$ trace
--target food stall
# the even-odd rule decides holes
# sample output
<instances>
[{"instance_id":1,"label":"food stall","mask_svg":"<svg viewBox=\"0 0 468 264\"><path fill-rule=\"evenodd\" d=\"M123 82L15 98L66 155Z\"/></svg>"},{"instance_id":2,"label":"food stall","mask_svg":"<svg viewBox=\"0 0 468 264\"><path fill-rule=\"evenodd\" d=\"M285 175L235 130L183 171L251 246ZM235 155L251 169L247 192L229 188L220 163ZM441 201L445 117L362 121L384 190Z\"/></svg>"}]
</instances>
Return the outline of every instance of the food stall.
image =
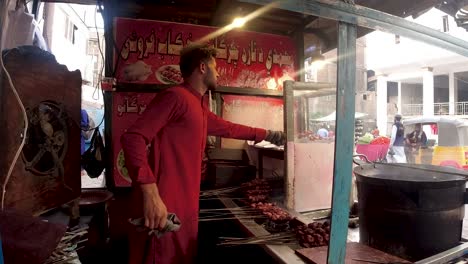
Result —
<instances>
[{"instance_id":1,"label":"food stall","mask_svg":"<svg viewBox=\"0 0 468 264\"><path fill-rule=\"evenodd\" d=\"M265 179L257 179L237 186L236 194L243 197L232 197L233 189L207 190L200 195L208 200L213 199L221 204L221 208L202 208L201 213L210 214L219 210L223 218L235 221L250 238L224 238L225 245L243 244L259 244L276 260L283 263L303 263L309 261L320 263L344 263L352 258L372 260L386 263L404 260L370 247L372 243L348 244L349 201L351 185L356 83L356 37L377 29L417 39L468 56L468 46L465 42L394 16L348 2L312 1L283 1L279 2L255 0L229 1L204 1L195 6L188 1L182 1L173 6L174 1L164 1L164 7L144 1L138 3L107 0L98 3L105 19L106 35L106 75L110 85L105 85L106 123L106 141L108 145L108 166L106 170L107 184L116 197L110 206L111 241L115 241L127 221L124 211L129 207L128 196L130 183L119 144L119 137L132 122L144 111L155 93L181 81L177 67L179 50L190 41L218 31L235 12L243 15L247 12L267 7L269 11L248 29L257 32L234 30L213 38L211 44L219 50L219 61L222 86L212 95L214 112L230 120L275 129L283 127L287 135L287 145L273 154L263 151L259 158L270 155L285 160L284 174L277 188ZM304 127L304 109L296 102L305 95L315 97L325 96L336 93L336 136L334 141L300 142L298 135ZM328 35L329 49L337 48L336 65L336 84L324 83L305 83L302 74L296 75L304 60L304 33L315 35ZM331 207L331 221L316 221L304 216L300 212ZM461 256L465 247L454 248L430 263ZM391 5L369 1L368 5L401 16L401 10L389 8ZM215 145L219 147L235 147L240 143L218 138ZM463 194L460 190L462 179L456 178L457 193L450 197L459 202ZM62 158L63 163L78 166L74 159ZM314 150L315 157L322 153L322 161L317 157L306 159ZM71 197L77 198L76 186L72 186ZM276 195L277 204L271 203L267 197ZM205 215L201 220L209 222L212 217ZM457 218L462 205L456 203ZM69 197L63 197L57 203L69 201ZM318 178L309 177L314 170ZM251 109L258 112L250 117ZM421 11L428 7L421 4ZM403 7L405 1L398 1ZM453 246L453 241L445 245Z\"/></svg>"},{"instance_id":2,"label":"food stall","mask_svg":"<svg viewBox=\"0 0 468 264\"><path fill-rule=\"evenodd\" d=\"M120 137L131 124L142 114L153 97L162 89L181 83L181 74L178 66L180 51L183 47L206 36L214 36L208 41L217 51L217 65L220 76L218 89L209 96L210 106L213 111L225 119L233 122L275 130L283 130L283 102L282 97L283 81L293 80L298 69L298 58L295 41L292 37L237 30L233 30L219 34L220 28L163 21L124 18L116 17L112 22L116 48L113 53L115 69L115 85L109 87L105 93L106 103L106 124L110 124L106 141L110 143L110 158L112 166L107 169L108 184L118 192L131 186L120 143ZM128 205L124 205L126 196L118 196L110 207L111 223L111 233L116 233L125 228L125 217L123 213ZM243 146L244 142L227 139L216 139L216 146L224 148L238 148ZM216 186L233 180L221 179L209 175L205 180ZM212 171L221 173L225 172L224 177L228 177L228 163L225 159L222 167L214 167ZM245 175L233 183L237 186L249 178ZM201 219L200 227L202 239L206 241L203 222ZM212 233L214 223L209 222L207 233ZM210 202L205 203L202 198L201 206L204 211ZM212 251L201 246L200 252L207 252ZM207 157L215 156L212 150ZM220 155L230 155L227 150ZM205 219L206 223L217 219ZM283 150L278 154L283 157ZM234 167L239 168L238 162ZM227 200L225 205L230 205Z\"/></svg>"},{"instance_id":3,"label":"food stall","mask_svg":"<svg viewBox=\"0 0 468 264\"><path fill-rule=\"evenodd\" d=\"M329 263L344 263L348 228L349 200L351 183L352 155L354 147L354 117L356 36L365 34L368 30L356 27L384 30L412 38L420 39L437 46L449 49L460 54L467 55L468 45L461 41L396 17L382 13L372 9L341 2L315 1L304 4L294 1L275 3L267 1L243 0L239 6L274 5L275 10L285 10L315 17L320 17L321 21L332 20L338 21L333 38L337 44L337 80L335 92L337 96L336 113L336 137L333 149L329 154L334 160L332 173L333 177L328 180L329 191L332 210L328 249L316 253L321 256L327 255ZM177 50L190 38L173 30L169 35L167 27L158 42L146 25L140 28L147 33L132 35L127 27L127 34L122 41L118 36L118 24L114 24L119 13L109 5L104 11L107 16L107 32L116 32L116 44L112 42L112 35L107 37L110 46L107 50L107 61L113 61L117 65L128 64L122 67L106 67L109 77L114 73L118 80L123 77L132 80L131 85L120 79L113 91L106 92L106 100L111 106L112 112L108 111L106 116L117 119L119 115L137 115L147 102L140 103L138 99L119 97L118 93L152 92L165 88L164 84L177 82L178 73L176 67L167 65L176 65ZM275 88L265 90L252 88L256 83L239 84L246 87L236 87L227 79L214 96L217 114L223 115L230 111L223 109L222 97L227 94L279 97L284 96L284 124L288 139L285 149L285 176L293 169L290 165L294 158L301 156L300 147L295 141L294 106L294 88L317 90L312 84L287 81L282 89L277 89L285 80L279 76L274 81L266 80L265 84ZM302 220L302 224L307 223L296 211L295 195L295 179L287 176L287 180L284 184L284 194L287 199L283 205L290 215ZM291 42L292 50L280 51L276 58L277 64L282 65L282 58L287 58L295 62L295 67L290 68L291 72L298 69L303 57L300 51L304 50L303 41ZM294 247L279 245L265 245L271 254L287 263L302 262L294 253ZM160 61L169 60L158 67L148 67L147 63L122 63L121 57L139 56L144 61L155 53ZM265 234L255 221L234 216L252 234L257 236ZM246 44L242 55L237 54L244 64L248 62L252 63L252 54L259 55L260 51L252 51L253 44ZM227 48L230 43L215 39L214 45L221 49L221 55L228 59L221 64L228 63L231 50ZM230 213L234 215L240 206L231 199L224 198L220 201L228 208L233 207ZM112 145L112 165L118 160L119 152L118 146ZM118 171L110 174L121 178L119 170L125 172L124 168L113 168L109 169ZM154 23L167 24L164 22L151 22L144 20L133 20L132 23ZM230 72L226 69L226 76L238 76L239 72ZM225 3L219 7L229 11L230 4ZM118 137L107 132L109 142ZM222 139L217 139L217 146L226 146ZM292 80L301 81L302 77L290 76ZM269 213L268 208L263 207L259 210L264 213ZM128 187L128 179L119 182ZM271 63L276 60L272 52ZM151 17L146 13L140 18ZM288 84L292 93L288 96ZM158 28L153 32L158 37ZM209 31L206 27L199 27L204 30ZM122 76L123 67L127 67ZM299 231L308 231L301 227ZM115 52L114 44L119 52ZM317 205L318 208L327 205ZM289 41L280 41L284 44Z\"/></svg>"}]
</instances>

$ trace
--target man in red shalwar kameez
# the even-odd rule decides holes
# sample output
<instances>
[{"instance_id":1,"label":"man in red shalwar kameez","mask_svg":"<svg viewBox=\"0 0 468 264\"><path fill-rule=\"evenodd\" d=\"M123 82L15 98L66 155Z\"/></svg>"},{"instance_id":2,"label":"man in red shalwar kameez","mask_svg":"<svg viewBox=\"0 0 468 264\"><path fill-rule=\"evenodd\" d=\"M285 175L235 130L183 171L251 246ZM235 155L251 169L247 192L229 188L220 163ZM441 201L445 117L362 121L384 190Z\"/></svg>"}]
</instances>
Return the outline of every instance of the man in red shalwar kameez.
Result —
<instances>
[{"instance_id":1,"label":"man in red shalwar kameez","mask_svg":"<svg viewBox=\"0 0 468 264\"><path fill-rule=\"evenodd\" d=\"M152 237L151 246L147 244L147 233L129 232L130 252L130 263L152 263L165 264L194 263L197 251L197 241L201 163L207 135L257 141L265 140L279 144L284 143L284 132L272 131L235 124L224 120L209 111L203 101L203 95L209 90L215 90L218 76L216 69L215 50L207 47L192 46L182 51L180 61L180 67L185 83L165 90L157 95L137 122L122 136L121 141L129 174L132 180L134 207L131 214L135 217L145 217L145 227L161 229L165 227L168 212L175 213L181 221L181 226L178 232L167 233L159 239Z\"/></svg>"}]
</instances>

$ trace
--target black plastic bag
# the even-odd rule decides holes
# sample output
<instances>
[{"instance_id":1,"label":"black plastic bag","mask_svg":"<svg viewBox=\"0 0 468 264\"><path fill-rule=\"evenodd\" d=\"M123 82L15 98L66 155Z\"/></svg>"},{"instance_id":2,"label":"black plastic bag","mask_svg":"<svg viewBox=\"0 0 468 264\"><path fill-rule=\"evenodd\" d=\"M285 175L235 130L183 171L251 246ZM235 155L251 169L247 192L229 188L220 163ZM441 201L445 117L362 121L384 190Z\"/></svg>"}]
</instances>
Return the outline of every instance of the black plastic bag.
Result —
<instances>
[{"instance_id":1,"label":"black plastic bag","mask_svg":"<svg viewBox=\"0 0 468 264\"><path fill-rule=\"evenodd\" d=\"M104 157L105 147L98 127L94 132L91 140L90 147L82 154L81 159L82 167L87 173L91 178L96 178L100 176L105 167Z\"/></svg>"}]
</instances>

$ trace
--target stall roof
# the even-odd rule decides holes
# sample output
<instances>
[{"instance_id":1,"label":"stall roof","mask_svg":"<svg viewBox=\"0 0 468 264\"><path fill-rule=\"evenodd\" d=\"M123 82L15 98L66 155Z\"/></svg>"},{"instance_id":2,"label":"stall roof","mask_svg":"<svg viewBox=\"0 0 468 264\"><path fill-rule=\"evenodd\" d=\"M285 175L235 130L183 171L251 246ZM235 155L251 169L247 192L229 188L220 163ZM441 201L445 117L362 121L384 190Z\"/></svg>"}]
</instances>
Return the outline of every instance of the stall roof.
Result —
<instances>
[{"instance_id":1,"label":"stall roof","mask_svg":"<svg viewBox=\"0 0 468 264\"><path fill-rule=\"evenodd\" d=\"M246 15L259 8L259 5L231 0L206 0L202 1L180 0L102 0L107 8L112 8L114 16L118 16L197 24L221 27L231 23L234 17ZM245 25L246 30L292 36L297 32L309 33L306 37L306 46L312 45L320 41L323 45L322 50L327 50L336 47L337 40L336 21L329 20L279 9L272 9ZM374 0L355 0L356 4L401 17L416 16L429 9L435 7L454 15L459 8L467 4L468 0L394 0L390 1ZM97 0L44 0L41 2L59 2L85 4L96 4ZM358 36L363 36L372 30L368 29L358 28Z\"/></svg>"},{"instance_id":2,"label":"stall roof","mask_svg":"<svg viewBox=\"0 0 468 264\"><path fill-rule=\"evenodd\" d=\"M205 6L210 6L214 8L207 9L199 15L199 19L209 15L212 19L211 24L215 26L221 26L231 22L232 16L239 15L239 13L246 13L258 7L257 5L246 4L231 0L208 0L202 1L180 0L118 0L122 10L126 7L133 6L134 8L129 10L130 12L143 13L151 13L155 15L160 15L167 16L166 11L176 7L182 12L190 10L193 11L200 9ZM383 1L379 0L355 0L356 4L374 9L394 15L402 17L413 15L416 16L420 13L432 7L437 7L452 15L456 13L460 7L468 4L468 0L416 0L412 1L402 0ZM281 12L273 11L261 19L264 24L268 24L274 22L282 21L289 25L298 25L302 15L298 14L291 14L291 12ZM43 0L40 2L70 3L94 5L99 1L95 0ZM100 0L106 2L116 2L116 0ZM308 18L312 21L316 18ZM288 18L292 18L292 20L285 20ZM280 13L280 16L273 16ZM295 27L289 30L294 31ZM305 23L309 20L305 18ZM147 10L143 9L150 8Z\"/></svg>"},{"instance_id":3,"label":"stall roof","mask_svg":"<svg viewBox=\"0 0 468 264\"><path fill-rule=\"evenodd\" d=\"M328 122L335 121L336 117L336 111L335 111L330 114L324 117L319 118L315 119L311 120L313 121L318 122ZM367 114L358 112L355 112L355 119L363 118L363 117L367 116Z\"/></svg>"},{"instance_id":4,"label":"stall roof","mask_svg":"<svg viewBox=\"0 0 468 264\"><path fill-rule=\"evenodd\" d=\"M433 116L431 117L424 117L412 118L403 120L403 124L405 125L424 124L445 123L449 123L454 125L458 127L459 126L468 126L468 122L467 120L453 117L443 116Z\"/></svg>"}]
</instances>

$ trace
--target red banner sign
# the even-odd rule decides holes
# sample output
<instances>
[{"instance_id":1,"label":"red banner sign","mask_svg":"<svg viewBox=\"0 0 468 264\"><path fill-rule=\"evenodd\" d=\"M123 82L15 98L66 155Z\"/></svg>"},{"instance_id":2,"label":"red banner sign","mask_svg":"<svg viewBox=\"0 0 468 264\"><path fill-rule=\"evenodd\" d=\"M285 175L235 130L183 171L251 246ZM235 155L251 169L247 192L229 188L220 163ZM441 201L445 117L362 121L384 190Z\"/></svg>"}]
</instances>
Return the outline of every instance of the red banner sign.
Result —
<instances>
[{"instance_id":1,"label":"red banner sign","mask_svg":"<svg viewBox=\"0 0 468 264\"><path fill-rule=\"evenodd\" d=\"M114 54L116 65L116 76L118 82L156 84L174 84L183 82L178 64L180 52L187 45L202 38L207 38L209 44L217 50L217 69L220 75L218 82L220 86L247 87L265 89L282 89L283 80L293 80L295 76L296 55L294 42L290 37L236 30L232 30L221 34L222 29L211 27L158 21L117 18L115 22L115 39L119 51Z\"/></svg>"},{"instance_id":2,"label":"red banner sign","mask_svg":"<svg viewBox=\"0 0 468 264\"><path fill-rule=\"evenodd\" d=\"M134 93L112 92L113 97L112 100L113 105L112 110L112 118L111 122L112 126L112 146L113 154L112 152L113 162L113 178L116 187L123 187L131 185L131 180L128 174L120 141L120 138L125 131L134 123L143 112L157 93Z\"/></svg>"}]
</instances>

